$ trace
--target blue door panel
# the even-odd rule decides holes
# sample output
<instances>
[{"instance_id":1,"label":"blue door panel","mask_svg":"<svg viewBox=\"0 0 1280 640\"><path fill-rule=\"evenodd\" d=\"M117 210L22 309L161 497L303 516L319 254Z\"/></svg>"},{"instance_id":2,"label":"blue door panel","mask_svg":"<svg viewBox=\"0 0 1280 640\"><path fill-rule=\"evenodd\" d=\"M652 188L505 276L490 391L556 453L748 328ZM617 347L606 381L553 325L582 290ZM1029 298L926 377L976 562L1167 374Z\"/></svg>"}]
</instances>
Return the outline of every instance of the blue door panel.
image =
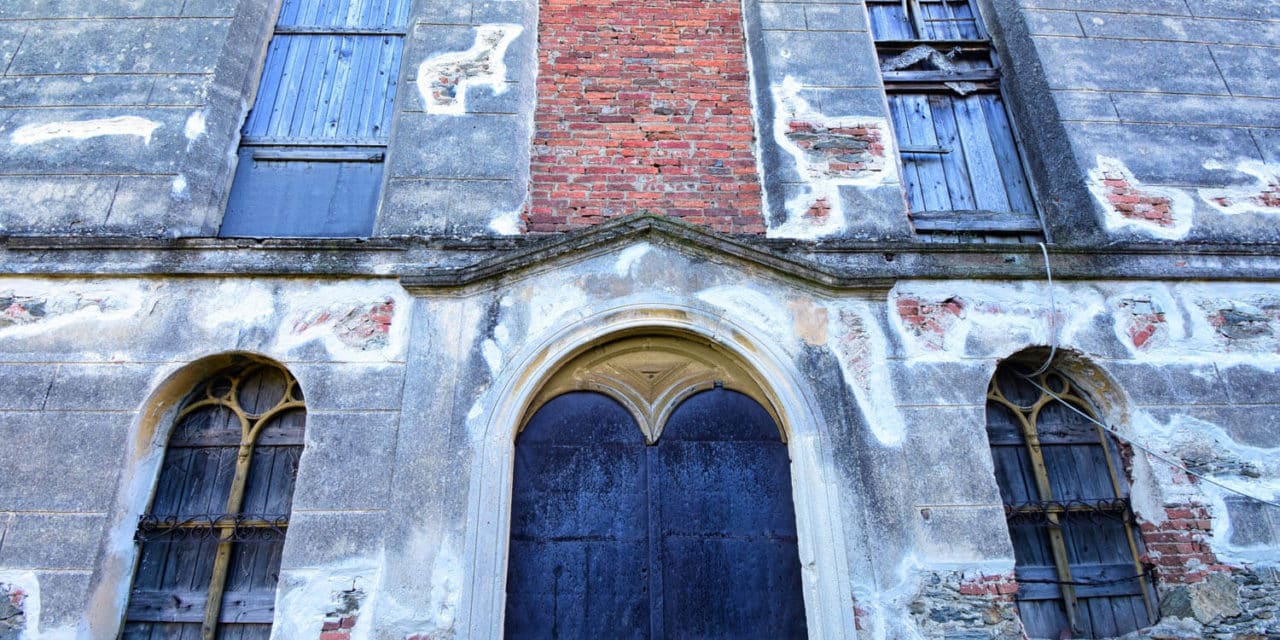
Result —
<instances>
[{"instance_id":1,"label":"blue door panel","mask_svg":"<svg viewBox=\"0 0 1280 640\"><path fill-rule=\"evenodd\" d=\"M667 638L800 638L806 633L787 448L773 419L758 403L743 394L718 388L692 396L672 413L657 446L660 460L656 475L661 497L661 518L664 628Z\"/></svg>"},{"instance_id":2,"label":"blue door panel","mask_svg":"<svg viewBox=\"0 0 1280 640\"><path fill-rule=\"evenodd\" d=\"M516 442L505 630L507 638L798 638L806 636L787 449L773 420L756 401L733 391L717 390L697 394L676 409L656 446L646 447L637 425L620 405L603 395L584 392L567 393L546 404L530 421Z\"/></svg>"},{"instance_id":3,"label":"blue door panel","mask_svg":"<svg viewBox=\"0 0 1280 640\"><path fill-rule=\"evenodd\" d=\"M527 425L517 440L507 587L506 638L639 638L647 636L648 612L646 483L643 467L646 449L638 426L621 405L601 394L578 392L561 395L545 405Z\"/></svg>"}]
</instances>

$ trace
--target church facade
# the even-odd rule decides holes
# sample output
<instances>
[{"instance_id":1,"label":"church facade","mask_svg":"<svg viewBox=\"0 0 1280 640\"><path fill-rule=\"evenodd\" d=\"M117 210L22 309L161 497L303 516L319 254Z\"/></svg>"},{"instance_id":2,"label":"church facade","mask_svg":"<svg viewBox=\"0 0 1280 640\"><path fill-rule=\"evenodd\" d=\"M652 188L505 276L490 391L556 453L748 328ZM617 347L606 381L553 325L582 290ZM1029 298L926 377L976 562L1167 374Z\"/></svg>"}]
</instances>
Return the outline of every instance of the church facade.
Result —
<instances>
[{"instance_id":1,"label":"church facade","mask_svg":"<svg viewBox=\"0 0 1280 640\"><path fill-rule=\"evenodd\" d=\"M61 0L8 0L0 19L0 435L0 638L293 638L405 640L518 637L769 638L1280 637L1280 99L1273 73L1280 51L1280 6L1236 0L594 0Z\"/></svg>"}]
</instances>

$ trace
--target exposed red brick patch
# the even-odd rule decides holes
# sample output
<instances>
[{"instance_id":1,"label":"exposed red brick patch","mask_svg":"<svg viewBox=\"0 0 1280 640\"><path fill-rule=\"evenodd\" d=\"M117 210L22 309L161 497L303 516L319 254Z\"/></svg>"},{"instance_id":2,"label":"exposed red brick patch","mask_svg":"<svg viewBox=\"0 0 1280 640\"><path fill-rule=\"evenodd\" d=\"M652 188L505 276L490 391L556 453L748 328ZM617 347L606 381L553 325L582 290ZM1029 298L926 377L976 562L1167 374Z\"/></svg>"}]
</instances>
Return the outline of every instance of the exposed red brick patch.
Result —
<instances>
[{"instance_id":1,"label":"exposed red brick patch","mask_svg":"<svg viewBox=\"0 0 1280 640\"><path fill-rule=\"evenodd\" d=\"M1230 208L1238 205L1241 201L1249 203L1262 208L1275 208L1280 209L1280 176L1268 182L1258 194L1251 196L1240 197L1222 196L1215 197L1211 200L1223 208Z\"/></svg>"},{"instance_id":2,"label":"exposed red brick patch","mask_svg":"<svg viewBox=\"0 0 1280 640\"><path fill-rule=\"evenodd\" d=\"M1004 597L1011 598L1018 590L1018 585L1013 574L996 574L994 575L982 575L962 581L960 585L960 594L965 595Z\"/></svg>"},{"instance_id":3,"label":"exposed red brick patch","mask_svg":"<svg viewBox=\"0 0 1280 640\"><path fill-rule=\"evenodd\" d=\"M1163 337L1168 331L1166 319L1164 312L1148 298L1128 298L1120 301L1118 305L1121 310L1128 313L1128 317L1125 328L1131 343L1137 349L1144 350L1148 348L1154 338Z\"/></svg>"},{"instance_id":4,"label":"exposed red brick patch","mask_svg":"<svg viewBox=\"0 0 1280 640\"><path fill-rule=\"evenodd\" d=\"M842 124L838 126L806 120L791 120L788 124L786 137L800 149L812 166L820 167L820 173L832 178L858 178L870 172L884 171L886 154L880 126L873 122Z\"/></svg>"},{"instance_id":5,"label":"exposed red brick patch","mask_svg":"<svg viewBox=\"0 0 1280 640\"><path fill-rule=\"evenodd\" d=\"M314 327L332 325L334 335L348 346L365 350L380 348L387 345L395 311L395 300L390 297L366 306L339 306L315 309L303 315L294 321L292 329L293 334L301 334Z\"/></svg>"},{"instance_id":6,"label":"exposed red brick patch","mask_svg":"<svg viewBox=\"0 0 1280 640\"><path fill-rule=\"evenodd\" d=\"M944 347L946 333L963 314L967 303L961 298L954 296L938 302L927 301L909 296L899 296L896 302L898 314L906 328L913 334L921 339L926 347L932 350L940 350Z\"/></svg>"},{"instance_id":7,"label":"exposed red brick patch","mask_svg":"<svg viewBox=\"0 0 1280 640\"><path fill-rule=\"evenodd\" d=\"M1182 505L1166 505L1165 510L1166 520L1158 525L1148 522L1140 523L1139 528L1146 550L1147 560L1154 568L1157 579L1167 585L1196 583L1205 579L1212 572L1229 572L1231 567L1220 564L1207 542L1212 528L1211 515L1207 506L1200 504Z\"/></svg>"},{"instance_id":8,"label":"exposed red brick patch","mask_svg":"<svg viewBox=\"0 0 1280 640\"><path fill-rule=\"evenodd\" d=\"M1107 200L1115 211L1124 218L1149 221L1164 227L1170 227L1174 224L1171 198L1150 193L1131 184L1129 177L1120 171L1108 170L1103 173L1103 181Z\"/></svg>"},{"instance_id":9,"label":"exposed red brick patch","mask_svg":"<svg viewBox=\"0 0 1280 640\"><path fill-rule=\"evenodd\" d=\"M603 0L587 3L565 0L540 1L538 101L535 114L530 206L522 218L528 232L557 232L590 225L615 217L644 211L672 215L725 232L763 234L760 184L757 176L740 3L735 0Z\"/></svg>"}]
</instances>

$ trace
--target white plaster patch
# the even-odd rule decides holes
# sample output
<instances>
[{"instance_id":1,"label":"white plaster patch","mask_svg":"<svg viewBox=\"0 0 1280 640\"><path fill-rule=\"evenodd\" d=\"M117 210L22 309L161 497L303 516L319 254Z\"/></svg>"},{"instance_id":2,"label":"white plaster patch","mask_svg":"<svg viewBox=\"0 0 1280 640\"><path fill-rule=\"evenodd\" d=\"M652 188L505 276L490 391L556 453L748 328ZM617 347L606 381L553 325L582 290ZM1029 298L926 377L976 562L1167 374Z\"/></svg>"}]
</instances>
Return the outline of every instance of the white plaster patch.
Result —
<instances>
[{"instance_id":1,"label":"white plaster patch","mask_svg":"<svg viewBox=\"0 0 1280 640\"><path fill-rule=\"evenodd\" d=\"M1059 345L1069 345L1090 328L1094 317L1107 311L1104 298L1093 287L1066 287L1056 283L1057 316L1052 323L1047 283L992 284L984 282L967 281L963 282L907 282L898 284L890 295L896 308L891 310L891 323L900 335L909 355L920 360L946 360L979 356L1003 356L1031 345L1047 345L1051 343L1055 326ZM966 350L971 346L977 350L972 354Z\"/></svg>"},{"instance_id":2,"label":"white plaster patch","mask_svg":"<svg viewBox=\"0 0 1280 640\"><path fill-rule=\"evenodd\" d=\"M697 294L698 299L725 310L727 316L738 322L751 325L782 342L793 342L794 336L788 331L792 325L790 312L783 301L759 291L748 287L735 285L725 285L704 290Z\"/></svg>"},{"instance_id":3,"label":"white plaster patch","mask_svg":"<svg viewBox=\"0 0 1280 640\"><path fill-rule=\"evenodd\" d=\"M1192 198L1181 190L1168 187L1143 186L1119 159L1098 155L1096 166L1088 172L1088 188L1102 208L1104 225L1109 232L1132 230L1163 239L1183 239L1191 229L1194 206ZM1167 208L1167 216L1161 215L1162 207Z\"/></svg>"},{"instance_id":4,"label":"white plaster patch","mask_svg":"<svg viewBox=\"0 0 1280 640\"><path fill-rule=\"evenodd\" d=\"M384 361L403 360L407 345L412 301L396 283L387 281L361 281L337 283L317 283L294 289L283 290L278 294L279 314L274 316L282 319L273 333L276 337L275 348L286 351L317 340L334 359L352 361Z\"/></svg>"},{"instance_id":5,"label":"white plaster patch","mask_svg":"<svg viewBox=\"0 0 1280 640\"><path fill-rule=\"evenodd\" d=\"M0 585L5 585L8 590L19 589L23 594L22 609L25 620L24 629L18 637L22 640L71 640L78 636L73 628L63 627L52 629L44 629L41 618L42 598L38 576L33 571L21 571L7 570L0 572Z\"/></svg>"},{"instance_id":6,"label":"white plaster patch","mask_svg":"<svg viewBox=\"0 0 1280 640\"><path fill-rule=\"evenodd\" d=\"M905 422L896 404L888 367L884 365L887 357L887 341L868 304L862 303L845 303L830 310L831 319L828 323L828 344L833 345L844 378L864 414L870 428L879 442L891 446L901 445L905 435Z\"/></svg>"},{"instance_id":7,"label":"white plaster patch","mask_svg":"<svg viewBox=\"0 0 1280 640\"><path fill-rule=\"evenodd\" d=\"M504 360L504 355L502 349L491 339L487 339L482 344L482 354L492 375L497 376L501 371Z\"/></svg>"},{"instance_id":8,"label":"white plaster patch","mask_svg":"<svg viewBox=\"0 0 1280 640\"><path fill-rule=\"evenodd\" d=\"M207 117L205 111L194 111L188 117L184 126L184 135L191 144L196 141L207 132Z\"/></svg>"},{"instance_id":9,"label":"white plaster patch","mask_svg":"<svg viewBox=\"0 0 1280 640\"><path fill-rule=\"evenodd\" d=\"M461 597L464 577L462 563L450 536L445 535L432 567L430 582L431 586L428 613L431 625L437 630L446 630L454 627Z\"/></svg>"},{"instance_id":10,"label":"white plaster patch","mask_svg":"<svg viewBox=\"0 0 1280 640\"><path fill-rule=\"evenodd\" d=\"M355 625L351 630L350 640L368 640L372 631L372 603L375 598L383 562L381 557L352 559L320 568L286 570L282 572L278 591L275 626L272 631L272 639L319 638L326 616L332 611L336 597L346 590L360 590L364 595Z\"/></svg>"},{"instance_id":11,"label":"white plaster patch","mask_svg":"<svg viewBox=\"0 0 1280 640\"><path fill-rule=\"evenodd\" d=\"M866 188L899 184L894 138L886 119L869 116L831 116L818 112L799 94L803 88L795 78L788 75L781 84L770 87L775 107L774 142L794 159L797 169L809 188L786 202L787 222L767 230L770 237L813 239L837 233L845 227L846 218L839 192L841 185ZM866 156L866 167L861 170L832 170L831 159L802 148L789 134L794 122L819 126L828 131L843 130L874 131L879 148Z\"/></svg>"},{"instance_id":12,"label":"white plaster patch","mask_svg":"<svg viewBox=\"0 0 1280 640\"><path fill-rule=\"evenodd\" d=\"M1229 215L1253 213L1280 214L1280 165L1265 163L1253 160L1246 160L1237 164L1235 169L1254 178L1255 184L1239 187L1198 189L1198 193L1201 199L1219 212ZM1204 165L1206 169L1220 169L1226 167L1215 161L1207 161Z\"/></svg>"},{"instance_id":13,"label":"white plaster patch","mask_svg":"<svg viewBox=\"0 0 1280 640\"><path fill-rule=\"evenodd\" d=\"M219 283L211 295L193 296L197 303L191 314L192 320L205 329L214 332L219 332L225 328L238 333L259 326L264 326L271 321L275 313L275 300L277 293L272 285L266 282L254 280L226 280Z\"/></svg>"},{"instance_id":14,"label":"white plaster patch","mask_svg":"<svg viewBox=\"0 0 1280 640\"><path fill-rule=\"evenodd\" d=\"M10 136L11 143L18 145L28 145L47 142L60 139L83 140L104 136L135 136L143 138L145 144L150 144L154 132L163 125L155 121L135 116L121 116L112 118L81 121L67 121L39 124L27 124L13 131Z\"/></svg>"},{"instance_id":15,"label":"white plaster patch","mask_svg":"<svg viewBox=\"0 0 1280 640\"><path fill-rule=\"evenodd\" d=\"M492 216L488 225L489 229L498 234L503 235L520 235L521 231L521 215L519 210L502 212Z\"/></svg>"},{"instance_id":16,"label":"white plaster patch","mask_svg":"<svg viewBox=\"0 0 1280 640\"><path fill-rule=\"evenodd\" d=\"M572 282L565 282L558 286L550 287L546 290L526 290L526 298L528 302L528 335L537 336L552 328L563 325L562 319L567 315L574 314L580 315L588 304L587 296L577 284Z\"/></svg>"},{"instance_id":17,"label":"white plaster patch","mask_svg":"<svg viewBox=\"0 0 1280 640\"><path fill-rule=\"evenodd\" d=\"M23 338L41 335L58 335L68 331L120 322L133 317L141 310L146 296L142 282L74 281L39 280L22 278L0 280L0 338Z\"/></svg>"},{"instance_id":18,"label":"white plaster patch","mask_svg":"<svg viewBox=\"0 0 1280 640\"><path fill-rule=\"evenodd\" d=\"M627 248L620 253L614 267L615 274L620 277L626 277L630 275L633 268L637 262L652 250L652 245L646 243L642 243Z\"/></svg>"},{"instance_id":19,"label":"white plaster patch","mask_svg":"<svg viewBox=\"0 0 1280 640\"><path fill-rule=\"evenodd\" d=\"M418 66L416 84L427 113L442 115L463 115L466 111L466 93L473 87L488 87L495 95L507 91L506 80L507 70L504 61L507 48L523 31L523 27L515 24L492 24L477 27L474 44L466 51L442 53L426 59Z\"/></svg>"},{"instance_id":20,"label":"white plaster patch","mask_svg":"<svg viewBox=\"0 0 1280 640\"><path fill-rule=\"evenodd\" d=\"M189 199L188 186L188 182L185 176L179 173L172 181L171 186L171 193L175 199L184 200Z\"/></svg>"},{"instance_id":21,"label":"white plaster patch","mask_svg":"<svg viewBox=\"0 0 1280 640\"><path fill-rule=\"evenodd\" d=\"M1130 421L1131 437L1143 447L1175 459L1232 490L1203 481L1193 485L1180 478L1182 474L1164 461L1149 455L1136 456L1131 500L1136 515L1158 524L1165 520L1164 505L1197 503L1206 499L1212 508L1213 530L1208 542L1219 559L1229 562L1257 562L1280 563L1280 549L1256 546L1244 547L1230 544L1231 524L1225 499L1241 494L1275 502L1280 499L1280 457L1275 450L1238 443L1217 424L1184 414L1174 414L1164 423L1145 412L1137 412Z\"/></svg>"}]
</instances>

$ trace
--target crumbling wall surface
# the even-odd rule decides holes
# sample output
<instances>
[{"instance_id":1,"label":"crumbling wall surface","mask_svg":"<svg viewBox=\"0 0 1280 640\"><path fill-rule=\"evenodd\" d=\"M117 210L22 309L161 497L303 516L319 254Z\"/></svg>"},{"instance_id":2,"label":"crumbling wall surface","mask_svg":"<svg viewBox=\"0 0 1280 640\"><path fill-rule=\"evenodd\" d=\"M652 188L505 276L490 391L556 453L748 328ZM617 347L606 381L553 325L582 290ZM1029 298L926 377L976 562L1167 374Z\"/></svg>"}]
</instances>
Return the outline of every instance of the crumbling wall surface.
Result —
<instances>
[{"instance_id":1,"label":"crumbling wall surface","mask_svg":"<svg viewBox=\"0 0 1280 640\"><path fill-rule=\"evenodd\" d=\"M766 232L771 237L810 239L826 238L893 239L909 238L905 197L898 171L897 153L864 7L857 4L836 4L805 0L800 2L744 2L760 170L763 178Z\"/></svg>"},{"instance_id":2,"label":"crumbling wall surface","mask_svg":"<svg viewBox=\"0 0 1280 640\"><path fill-rule=\"evenodd\" d=\"M50 3L20 0L0 6L0 234L73 234L170 236L209 235L216 232L235 143L246 106L245 89L271 22L267 3L244 0L215 3L106 3L83 0Z\"/></svg>"},{"instance_id":3,"label":"crumbling wall surface","mask_svg":"<svg viewBox=\"0 0 1280 640\"><path fill-rule=\"evenodd\" d=\"M387 178L374 235L477 234L512 235L524 232L521 216L528 197L533 114L536 91L537 3L528 1L479 3L430 0L415 3L405 44L402 76L387 158Z\"/></svg>"},{"instance_id":4,"label":"crumbling wall surface","mask_svg":"<svg viewBox=\"0 0 1280 640\"><path fill-rule=\"evenodd\" d=\"M1273 5L1242 2L1208 3L1080 3L1032 0L997 0L1007 13L1019 12L1029 34L1029 46L1009 51L1015 65L1037 62L1088 188L1094 193L1098 219L1108 237L1137 240L1164 240L1273 242L1280 238L1275 221L1280 212L1280 139L1273 130L1280 104L1271 69L1280 49L1280 14Z\"/></svg>"},{"instance_id":5,"label":"crumbling wall surface","mask_svg":"<svg viewBox=\"0 0 1280 640\"><path fill-rule=\"evenodd\" d=\"M283 363L298 379L307 404L306 445L300 464L282 570L282 620L307 633L284 637L318 637L330 612L358 638L371 622L354 612L376 602L381 531L391 480L389 462L394 446L412 305L410 297L392 280L304 281L277 279L0 278L0 437L5 441L0 463L0 583L22 615L0 608L7 625L25 625L26 638L113 637L125 601L135 553L134 528L150 500L174 408L201 377L233 353L258 354ZM358 606L341 608L332 594L352 589L362 591Z\"/></svg>"},{"instance_id":6,"label":"crumbling wall surface","mask_svg":"<svg viewBox=\"0 0 1280 640\"><path fill-rule=\"evenodd\" d=\"M1056 300L1071 300L1053 311L1044 285L903 282L890 293L891 323L902 360L890 360L895 381L915 381L895 387L911 444L918 425L928 424L929 437L916 447L915 454L938 464L965 464L977 470L990 464L981 430L983 394L995 362L1030 345L1056 343L1070 355L1061 357L1059 365L1097 401L1100 416L1130 444L1133 506L1145 546L1144 562L1154 571L1162 602L1163 621L1148 634L1154 637L1266 637L1277 632L1274 605L1280 595L1274 572L1280 560L1280 510L1267 504L1280 498L1279 432L1280 409L1274 401L1280 382L1276 368L1277 288L1269 284L1059 283ZM947 511L924 501L959 503L954 488L924 483L920 493L922 522L927 509L934 522ZM968 426L955 427L937 419L944 410L957 411ZM983 493L971 491L966 499L976 503ZM949 532L943 538L965 539L962 533Z\"/></svg>"}]
</instances>

